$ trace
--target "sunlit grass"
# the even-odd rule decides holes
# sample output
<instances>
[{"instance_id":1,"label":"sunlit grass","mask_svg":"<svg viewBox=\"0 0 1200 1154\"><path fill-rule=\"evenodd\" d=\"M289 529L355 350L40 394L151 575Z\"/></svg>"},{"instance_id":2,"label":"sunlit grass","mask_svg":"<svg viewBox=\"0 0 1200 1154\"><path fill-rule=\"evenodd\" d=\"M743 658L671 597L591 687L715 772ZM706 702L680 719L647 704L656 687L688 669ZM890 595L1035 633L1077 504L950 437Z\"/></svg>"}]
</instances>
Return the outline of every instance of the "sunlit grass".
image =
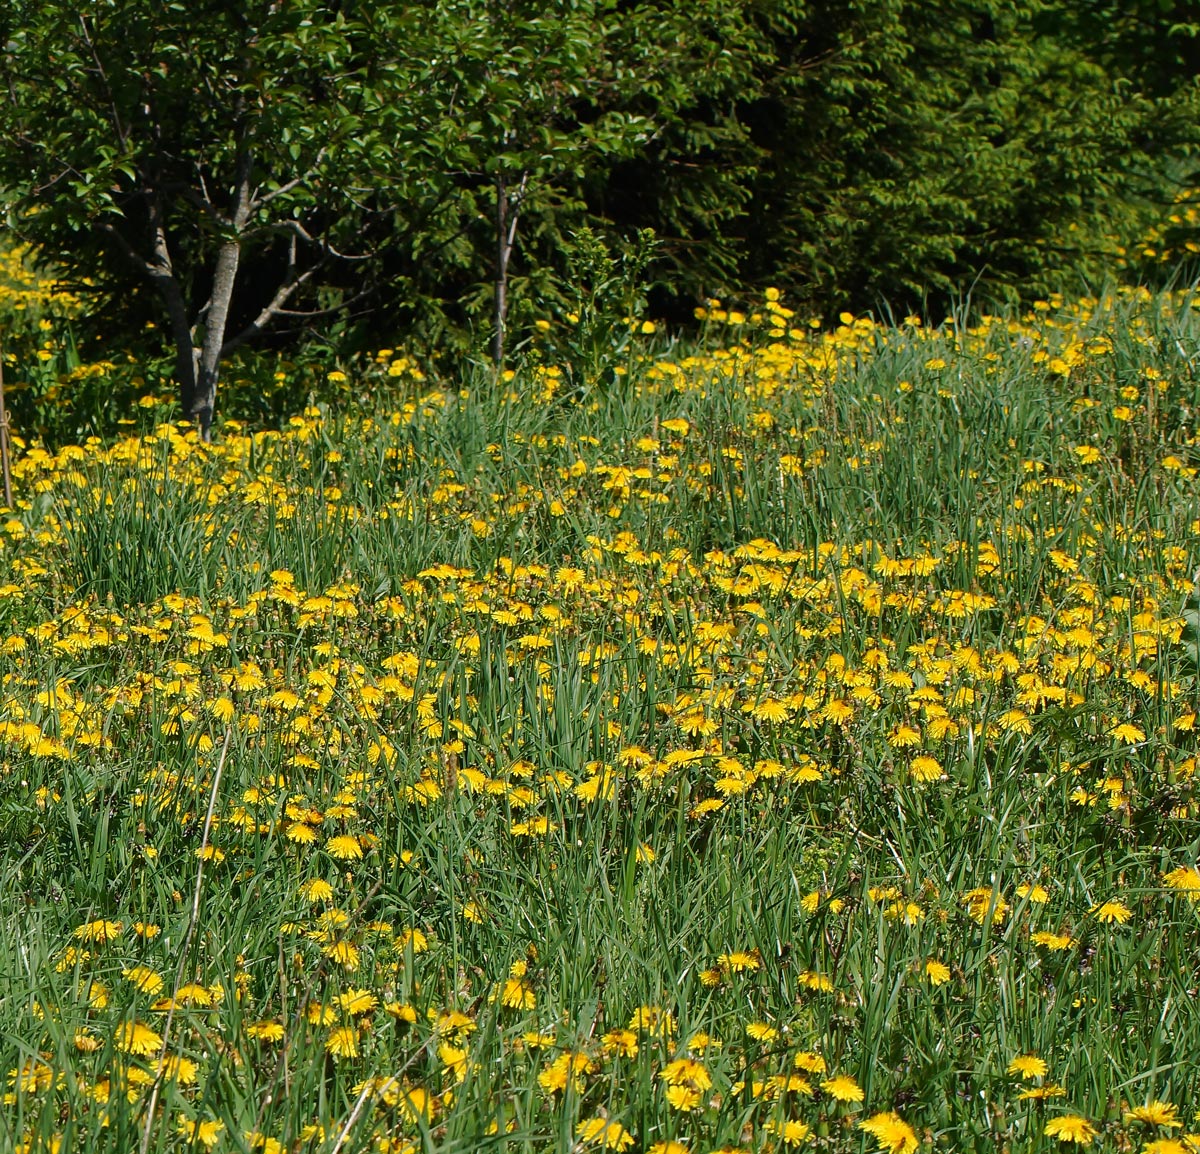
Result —
<instances>
[{"instance_id":1,"label":"sunlit grass","mask_svg":"<svg viewBox=\"0 0 1200 1154\"><path fill-rule=\"evenodd\" d=\"M684 351L633 342L620 372L576 389L552 358L554 332L513 379L420 380L397 354L358 370L362 390L401 382L408 398L372 414L311 410L278 433L228 426L211 448L171 424L139 439L20 454L17 505L0 522L2 936L0 1014L8 1079L3 1143L25 1149L414 1150L893 1150L1197 1150L1195 977L1200 837L1194 788L1197 678L1196 323L1187 298L1131 294L933 330L853 318L823 334L771 299L743 317L713 308L704 344Z\"/></svg>"}]
</instances>

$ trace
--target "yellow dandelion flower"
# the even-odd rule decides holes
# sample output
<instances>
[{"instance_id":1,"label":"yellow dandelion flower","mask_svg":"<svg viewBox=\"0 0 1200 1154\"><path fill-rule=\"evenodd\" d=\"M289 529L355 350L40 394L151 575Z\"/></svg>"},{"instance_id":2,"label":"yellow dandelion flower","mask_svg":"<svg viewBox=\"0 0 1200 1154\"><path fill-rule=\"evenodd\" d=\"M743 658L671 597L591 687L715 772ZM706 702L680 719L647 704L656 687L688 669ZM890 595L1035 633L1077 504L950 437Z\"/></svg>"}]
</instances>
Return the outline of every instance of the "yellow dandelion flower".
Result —
<instances>
[{"instance_id":1,"label":"yellow dandelion flower","mask_svg":"<svg viewBox=\"0 0 1200 1154\"><path fill-rule=\"evenodd\" d=\"M961 900L972 920L981 925L987 921L990 913L993 924L998 925L1002 923L1009 907L1003 896L989 887L978 887L963 894Z\"/></svg>"},{"instance_id":2,"label":"yellow dandelion flower","mask_svg":"<svg viewBox=\"0 0 1200 1154\"><path fill-rule=\"evenodd\" d=\"M287 1150L279 1140L262 1134L256 1131L245 1131L243 1135L248 1146L253 1150L261 1150L263 1154L287 1154Z\"/></svg>"},{"instance_id":3,"label":"yellow dandelion flower","mask_svg":"<svg viewBox=\"0 0 1200 1154\"><path fill-rule=\"evenodd\" d=\"M1017 1095L1019 1101L1029 1100L1042 1101L1063 1097L1067 1094L1064 1088L1054 1083L1047 1083L1040 1086L1028 1088Z\"/></svg>"},{"instance_id":4,"label":"yellow dandelion flower","mask_svg":"<svg viewBox=\"0 0 1200 1154\"><path fill-rule=\"evenodd\" d=\"M439 1013L430 1015L433 1019L435 1032L440 1036L453 1036L457 1034L460 1038L477 1030L477 1024L474 1019L456 1010L448 1010Z\"/></svg>"},{"instance_id":5,"label":"yellow dandelion flower","mask_svg":"<svg viewBox=\"0 0 1200 1154\"><path fill-rule=\"evenodd\" d=\"M812 1051L802 1051L797 1053L793 1061L795 1068L803 1070L809 1073L818 1074L827 1072L827 1063L821 1055Z\"/></svg>"},{"instance_id":6,"label":"yellow dandelion flower","mask_svg":"<svg viewBox=\"0 0 1200 1154\"><path fill-rule=\"evenodd\" d=\"M334 892L331 884L322 879L312 879L301 886L299 892L301 897L310 903L329 902L333 900Z\"/></svg>"},{"instance_id":7,"label":"yellow dandelion flower","mask_svg":"<svg viewBox=\"0 0 1200 1154\"><path fill-rule=\"evenodd\" d=\"M594 1146L609 1150L624 1151L634 1144L635 1139L620 1123L604 1117L594 1117L580 1123L576 1135L579 1142L588 1146Z\"/></svg>"},{"instance_id":8,"label":"yellow dandelion flower","mask_svg":"<svg viewBox=\"0 0 1200 1154\"><path fill-rule=\"evenodd\" d=\"M211 990L197 983L187 983L179 987L175 997L175 1005L193 1005L205 1008L212 1007L214 1000Z\"/></svg>"},{"instance_id":9,"label":"yellow dandelion flower","mask_svg":"<svg viewBox=\"0 0 1200 1154\"><path fill-rule=\"evenodd\" d=\"M689 1058L681 1058L668 1063L659 1073L659 1078L670 1086L687 1085L699 1090L709 1089L712 1085L711 1077L706 1067L701 1063Z\"/></svg>"},{"instance_id":10,"label":"yellow dandelion flower","mask_svg":"<svg viewBox=\"0 0 1200 1154\"><path fill-rule=\"evenodd\" d=\"M1027 736L1032 733L1032 722L1028 715L1019 709L1012 709L1000 716L999 721L1001 728L1008 732L1012 732Z\"/></svg>"},{"instance_id":11,"label":"yellow dandelion flower","mask_svg":"<svg viewBox=\"0 0 1200 1154\"><path fill-rule=\"evenodd\" d=\"M323 952L334 961L341 965L349 972L354 972L358 967L360 959L360 952L356 946L347 940L339 940L326 947Z\"/></svg>"},{"instance_id":12,"label":"yellow dandelion flower","mask_svg":"<svg viewBox=\"0 0 1200 1154\"><path fill-rule=\"evenodd\" d=\"M844 700L834 699L827 703L821 712L827 720L837 725L845 725L854 717L854 708Z\"/></svg>"},{"instance_id":13,"label":"yellow dandelion flower","mask_svg":"<svg viewBox=\"0 0 1200 1154\"><path fill-rule=\"evenodd\" d=\"M123 931L123 923L119 921L112 921L100 919L83 924L75 929L74 936L78 939L99 945L103 945L113 941L120 937Z\"/></svg>"},{"instance_id":14,"label":"yellow dandelion flower","mask_svg":"<svg viewBox=\"0 0 1200 1154\"><path fill-rule=\"evenodd\" d=\"M752 708L752 716L757 720L762 720L772 724L784 721L790 716L791 708L787 702L775 699L765 699Z\"/></svg>"},{"instance_id":15,"label":"yellow dandelion flower","mask_svg":"<svg viewBox=\"0 0 1200 1154\"><path fill-rule=\"evenodd\" d=\"M340 860L354 860L363 858L363 849L358 838L351 835L338 835L328 840L325 848L330 855Z\"/></svg>"},{"instance_id":16,"label":"yellow dandelion flower","mask_svg":"<svg viewBox=\"0 0 1200 1154\"><path fill-rule=\"evenodd\" d=\"M797 1074L775 1075L768 1080L770 1090L763 1095L768 1098L773 1098L793 1094L811 1098L815 1093L811 1083L806 1079Z\"/></svg>"},{"instance_id":17,"label":"yellow dandelion flower","mask_svg":"<svg viewBox=\"0 0 1200 1154\"><path fill-rule=\"evenodd\" d=\"M892 730L887 739L889 745L895 748L905 748L919 745L921 741L921 735L918 729L906 723L901 723Z\"/></svg>"},{"instance_id":18,"label":"yellow dandelion flower","mask_svg":"<svg viewBox=\"0 0 1200 1154\"><path fill-rule=\"evenodd\" d=\"M772 1120L766 1123L764 1128L778 1136L783 1145L789 1147L797 1147L809 1141L812 1136L812 1128L800 1120L787 1120L780 1122Z\"/></svg>"},{"instance_id":19,"label":"yellow dandelion flower","mask_svg":"<svg viewBox=\"0 0 1200 1154\"><path fill-rule=\"evenodd\" d=\"M1120 900L1111 899L1093 907L1091 911L1100 922L1123 924L1130 920L1133 912Z\"/></svg>"},{"instance_id":20,"label":"yellow dandelion flower","mask_svg":"<svg viewBox=\"0 0 1200 1154\"><path fill-rule=\"evenodd\" d=\"M1194 902L1200 902L1200 870L1193 866L1191 867L1180 867L1163 875L1163 880L1166 886L1179 892Z\"/></svg>"},{"instance_id":21,"label":"yellow dandelion flower","mask_svg":"<svg viewBox=\"0 0 1200 1154\"><path fill-rule=\"evenodd\" d=\"M378 998L370 991L363 989L351 989L342 994L337 996L336 1001L346 1013L357 1016L372 1012L378 1005Z\"/></svg>"},{"instance_id":22,"label":"yellow dandelion flower","mask_svg":"<svg viewBox=\"0 0 1200 1154\"><path fill-rule=\"evenodd\" d=\"M56 1079L54 1068L41 1062L31 1061L9 1072L9 1083L25 1094L43 1093L54 1085ZM13 1104L6 1099L6 1104Z\"/></svg>"},{"instance_id":23,"label":"yellow dandelion flower","mask_svg":"<svg viewBox=\"0 0 1200 1154\"><path fill-rule=\"evenodd\" d=\"M81 949L69 945L56 963L55 968L56 972L61 973L69 969L85 965L92 957L92 951Z\"/></svg>"},{"instance_id":24,"label":"yellow dandelion flower","mask_svg":"<svg viewBox=\"0 0 1200 1154\"><path fill-rule=\"evenodd\" d=\"M1109 731L1109 735L1119 742L1127 744L1137 744L1145 741L1145 731L1129 722L1117 725Z\"/></svg>"},{"instance_id":25,"label":"yellow dandelion flower","mask_svg":"<svg viewBox=\"0 0 1200 1154\"><path fill-rule=\"evenodd\" d=\"M618 1030L608 1031L601 1039L603 1050L606 1055L630 1058L636 1057L639 1048L638 1035L629 1030Z\"/></svg>"},{"instance_id":26,"label":"yellow dandelion flower","mask_svg":"<svg viewBox=\"0 0 1200 1154\"><path fill-rule=\"evenodd\" d=\"M1051 1119L1046 1123L1043 1132L1046 1136L1057 1139L1062 1142L1070 1142L1083 1146L1091 1145L1098 1132L1089 1120L1079 1115L1063 1115Z\"/></svg>"},{"instance_id":27,"label":"yellow dandelion flower","mask_svg":"<svg viewBox=\"0 0 1200 1154\"><path fill-rule=\"evenodd\" d=\"M391 1001L384 1004L384 1011L398 1021L414 1024L417 1020L417 1010L410 1004L397 1001Z\"/></svg>"},{"instance_id":28,"label":"yellow dandelion flower","mask_svg":"<svg viewBox=\"0 0 1200 1154\"><path fill-rule=\"evenodd\" d=\"M872 1135L878 1143L878 1148L891 1154L910 1154L918 1148L919 1141L911 1126L900 1117L895 1111L878 1113L858 1124L859 1129Z\"/></svg>"},{"instance_id":29,"label":"yellow dandelion flower","mask_svg":"<svg viewBox=\"0 0 1200 1154\"><path fill-rule=\"evenodd\" d=\"M925 912L915 901L897 901L888 906L883 915L890 920L899 920L904 926L915 927L925 918Z\"/></svg>"},{"instance_id":30,"label":"yellow dandelion flower","mask_svg":"<svg viewBox=\"0 0 1200 1154\"><path fill-rule=\"evenodd\" d=\"M718 964L725 969L732 972L752 971L760 968L762 963L761 956L755 949L754 951L733 951L729 953L723 954L718 957Z\"/></svg>"},{"instance_id":31,"label":"yellow dandelion flower","mask_svg":"<svg viewBox=\"0 0 1200 1154\"><path fill-rule=\"evenodd\" d=\"M1048 1072L1048 1066L1044 1059L1030 1053L1015 1056L1009 1063L1006 1069L1007 1074L1018 1076L1024 1080L1032 1078L1041 1078Z\"/></svg>"},{"instance_id":32,"label":"yellow dandelion flower","mask_svg":"<svg viewBox=\"0 0 1200 1154\"><path fill-rule=\"evenodd\" d=\"M181 1116L178 1123L176 1132L186 1141L194 1145L199 1144L208 1149L212 1148L217 1144L224 1129L224 1123L218 1120L193 1121L185 1117Z\"/></svg>"},{"instance_id":33,"label":"yellow dandelion flower","mask_svg":"<svg viewBox=\"0 0 1200 1154\"><path fill-rule=\"evenodd\" d=\"M1142 1154L1195 1154L1196 1149L1200 1149L1200 1138L1193 1136L1186 1136L1183 1141L1171 1138L1161 1138L1150 1141L1142 1149Z\"/></svg>"},{"instance_id":34,"label":"yellow dandelion flower","mask_svg":"<svg viewBox=\"0 0 1200 1154\"><path fill-rule=\"evenodd\" d=\"M543 1089L552 1094L564 1091L569 1084L577 1094L584 1090L584 1077L594 1069L593 1061L584 1053L568 1051L560 1055L539 1074L538 1080Z\"/></svg>"},{"instance_id":35,"label":"yellow dandelion flower","mask_svg":"<svg viewBox=\"0 0 1200 1154\"><path fill-rule=\"evenodd\" d=\"M332 1025L337 1022L339 1015L337 1010L331 1006L325 1006L315 1003L311 1003L306 1007L305 1014L309 1024L325 1026Z\"/></svg>"},{"instance_id":36,"label":"yellow dandelion flower","mask_svg":"<svg viewBox=\"0 0 1200 1154\"><path fill-rule=\"evenodd\" d=\"M801 986L812 991L828 993L833 992L834 987L832 981L827 975L813 971L801 971L798 977L798 981Z\"/></svg>"},{"instance_id":37,"label":"yellow dandelion flower","mask_svg":"<svg viewBox=\"0 0 1200 1154\"><path fill-rule=\"evenodd\" d=\"M394 943L396 950L402 952L411 949L414 954L420 954L428 949L428 939L425 933L419 929L412 927L405 927L397 936Z\"/></svg>"},{"instance_id":38,"label":"yellow dandelion flower","mask_svg":"<svg viewBox=\"0 0 1200 1154\"><path fill-rule=\"evenodd\" d=\"M402 1112L409 1123L416 1124L421 1121L428 1121L434 1114L438 1106L438 1100L422 1087L412 1087L404 1089L399 1097L399 1104Z\"/></svg>"},{"instance_id":39,"label":"yellow dandelion flower","mask_svg":"<svg viewBox=\"0 0 1200 1154\"><path fill-rule=\"evenodd\" d=\"M164 979L153 970L145 966L140 965L122 971L122 976L133 984L140 992L153 996L159 993L163 989Z\"/></svg>"},{"instance_id":40,"label":"yellow dandelion flower","mask_svg":"<svg viewBox=\"0 0 1200 1154\"><path fill-rule=\"evenodd\" d=\"M929 959L925 964L924 971L931 985L938 986L950 980L951 974L950 968L938 959Z\"/></svg>"},{"instance_id":41,"label":"yellow dandelion flower","mask_svg":"<svg viewBox=\"0 0 1200 1154\"><path fill-rule=\"evenodd\" d=\"M196 1083L198 1075L198 1067L196 1062L178 1055L168 1055L161 1065L160 1070L166 1079L175 1081L180 1085L192 1085Z\"/></svg>"},{"instance_id":42,"label":"yellow dandelion flower","mask_svg":"<svg viewBox=\"0 0 1200 1154\"><path fill-rule=\"evenodd\" d=\"M162 1046L162 1036L144 1024L135 1021L124 1023L118 1027L114 1037L114 1045L118 1050L140 1056L157 1055Z\"/></svg>"},{"instance_id":43,"label":"yellow dandelion flower","mask_svg":"<svg viewBox=\"0 0 1200 1154\"><path fill-rule=\"evenodd\" d=\"M537 1004L536 994L524 977L509 977L504 983L500 996L501 1004L506 1007L519 1010L532 1010Z\"/></svg>"},{"instance_id":44,"label":"yellow dandelion flower","mask_svg":"<svg viewBox=\"0 0 1200 1154\"><path fill-rule=\"evenodd\" d=\"M669 1011L654 1005L643 1005L634 1012L628 1024L629 1030L645 1032L651 1035L666 1038L674 1035L676 1031L675 1019Z\"/></svg>"},{"instance_id":45,"label":"yellow dandelion flower","mask_svg":"<svg viewBox=\"0 0 1200 1154\"><path fill-rule=\"evenodd\" d=\"M1035 944L1055 952L1070 949L1077 943L1070 935L1060 934L1044 931L1032 933L1031 939Z\"/></svg>"},{"instance_id":46,"label":"yellow dandelion flower","mask_svg":"<svg viewBox=\"0 0 1200 1154\"><path fill-rule=\"evenodd\" d=\"M349 1026L339 1026L330 1031L325 1043L325 1048L327 1052L336 1058L349 1058L358 1056L358 1039L356 1030Z\"/></svg>"},{"instance_id":47,"label":"yellow dandelion flower","mask_svg":"<svg viewBox=\"0 0 1200 1154\"><path fill-rule=\"evenodd\" d=\"M1136 1121L1169 1129L1182 1128L1183 1124L1178 1118L1178 1110L1175 1105L1156 1100L1133 1108L1124 1115L1125 1122Z\"/></svg>"},{"instance_id":48,"label":"yellow dandelion flower","mask_svg":"<svg viewBox=\"0 0 1200 1154\"><path fill-rule=\"evenodd\" d=\"M860 1102L864 1100L865 1094L854 1078L848 1075L842 1074L821 1082L819 1087L836 1100L846 1102Z\"/></svg>"},{"instance_id":49,"label":"yellow dandelion flower","mask_svg":"<svg viewBox=\"0 0 1200 1154\"><path fill-rule=\"evenodd\" d=\"M276 1021L268 1020L264 1020L246 1024L245 1033L252 1039L270 1043L274 1043L282 1040L285 1032L282 1024Z\"/></svg>"},{"instance_id":50,"label":"yellow dandelion flower","mask_svg":"<svg viewBox=\"0 0 1200 1154\"><path fill-rule=\"evenodd\" d=\"M99 1010L107 1007L109 1000L109 990L103 983L93 979L90 983L81 983L81 990L84 994L90 1008Z\"/></svg>"},{"instance_id":51,"label":"yellow dandelion flower","mask_svg":"<svg viewBox=\"0 0 1200 1154\"><path fill-rule=\"evenodd\" d=\"M452 1073L458 1083L464 1082L468 1072L468 1050L445 1043L438 1046L438 1055L444 1067Z\"/></svg>"},{"instance_id":52,"label":"yellow dandelion flower","mask_svg":"<svg viewBox=\"0 0 1200 1154\"><path fill-rule=\"evenodd\" d=\"M672 1109L682 1112L690 1112L699 1108L702 1102L702 1093L694 1087L689 1085L674 1085L668 1087L664 1095L668 1104Z\"/></svg>"}]
</instances>

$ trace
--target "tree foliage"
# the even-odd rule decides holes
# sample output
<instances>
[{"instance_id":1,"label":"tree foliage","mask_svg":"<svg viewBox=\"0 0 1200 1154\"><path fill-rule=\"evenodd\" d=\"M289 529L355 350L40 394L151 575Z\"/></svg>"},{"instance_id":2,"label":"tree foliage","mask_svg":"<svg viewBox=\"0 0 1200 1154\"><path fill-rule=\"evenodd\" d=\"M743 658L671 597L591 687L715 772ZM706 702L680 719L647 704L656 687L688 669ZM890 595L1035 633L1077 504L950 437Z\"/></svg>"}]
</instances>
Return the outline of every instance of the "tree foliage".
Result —
<instances>
[{"instance_id":1,"label":"tree foliage","mask_svg":"<svg viewBox=\"0 0 1200 1154\"><path fill-rule=\"evenodd\" d=\"M277 321L319 314L329 306L314 291L323 283L354 293L349 269L368 255L358 251L379 219L424 198L428 190L422 166L386 164L398 122L390 91L416 79L376 49L372 26L311 0L279 4L158 3L153 0L96 0L81 6L18 0L10 10L5 54L11 79L3 126L7 144L0 173L14 200L16 227L69 274L112 297L134 286L154 289L174 346L181 407L208 432L221 358Z\"/></svg>"},{"instance_id":2,"label":"tree foliage","mask_svg":"<svg viewBox=\"0 0 1200 1154\"><path fill-rule=\"evenodd\" d=\"M660 304L771 283L819 309L890 302L905 309L980 281L994 295L1043 289L1070 269L1098 272L1120 238L1187 184L1196 143L1200 22L1173 1L953 0L933 7L910 0L552 0L288 1L228 5L209 0L11 0L0 19L6 90L0 109L0 185L11 225L93 295L106 324L132 332L156 315L173 345L182 410L208 427L222 358L263 334L300 332L340 314L407 332L487 331L494 360L504 361L511 325L521 329L545 310L569 311L572 235L655 231Z\"/></svg>"},{"instance_id":3,"label":"tree foliage","mask_svg":"<svg viewBox=\"0 0 1200 1154\"><path fill-rule=\"evenodd\" d=\"M813 4L765 22L729 126L705 156L708 172L731 173L737 192L710 196L696 209L684 198L706 195L703 182L679 190L662 181L659 158L644 162L656 192L630 212L631 223L667 228L685 205L711 225L698 289L716 292L750 282L781 285L824 310L889 302L911 307L982 279L992 293L1041 291L1068 271L1099 271L1121 235L1137 229L1141 216L1162 210L1177 190L1172 178L1197 144L1194 41L1152 2L1116 20L1119 27L1139 29L1141 37L1114 33L1106 4L1078 6L1039 0L1007 4L960 0L934 6L903 0L873 0L869 3ZM722 122L710 110L696 105L675 131L683 137ZM1158 40L1179 47L1163 73L1150 76Z\"/></svg>"}]
</instances>

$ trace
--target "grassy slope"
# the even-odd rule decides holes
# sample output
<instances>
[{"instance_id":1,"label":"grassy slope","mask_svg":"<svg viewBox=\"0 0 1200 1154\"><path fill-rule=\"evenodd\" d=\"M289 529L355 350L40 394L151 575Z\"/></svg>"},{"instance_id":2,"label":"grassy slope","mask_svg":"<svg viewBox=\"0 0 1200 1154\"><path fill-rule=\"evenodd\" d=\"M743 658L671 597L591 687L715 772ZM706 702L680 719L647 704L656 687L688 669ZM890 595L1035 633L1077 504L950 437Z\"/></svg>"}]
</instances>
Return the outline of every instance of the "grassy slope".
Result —
<instances>
[{"instance_id":1,"label":"grassy slope","mask_svg":"<svg viewBox=\"0 0 1200 1154\"><path fill-rule=\"evenodd\" d=\"M0 1143L134 1150L156 1094L149 1148L517 1150L727 1148L1038 1150L1060 1146L1053 1124L1116 1151L1184 1132L1158 1121L1190 1117L1196 1093L1197 808L1193 793L1196 652L1187 617L1196 562L1194 321L1185 301L1128 297L964 331L880 330L861 320L822 338L770 322L716 330L723 351L630 363L621 384L564 401L552 372L523 372L504 393L480 379L368 418L298 419L281 435L228 434L209 450L166 426L145 439L21 459L18 506L0 532L2 697L0 1023L10 1092Z\"/></svg>"}]
</instances>

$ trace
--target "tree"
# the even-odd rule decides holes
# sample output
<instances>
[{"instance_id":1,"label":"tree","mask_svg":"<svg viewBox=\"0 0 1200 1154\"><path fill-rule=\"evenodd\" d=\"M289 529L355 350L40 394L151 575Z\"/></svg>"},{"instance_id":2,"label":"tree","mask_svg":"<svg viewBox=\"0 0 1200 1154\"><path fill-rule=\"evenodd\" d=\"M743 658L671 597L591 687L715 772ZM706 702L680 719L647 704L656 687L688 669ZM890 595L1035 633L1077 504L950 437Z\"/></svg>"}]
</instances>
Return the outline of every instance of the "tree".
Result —
<instances>
[{"instance_id":1,"label":"tree","mask_svg":"<svg viewBox=\"0 0 1200 1154\"><path fill-rule=\"evenodd\" d=\"M1194 116L1186 90L1149 95L1114 65L1083 49L1086 37L1070 34L1072 5L1046 0L999 5L986 0L956 0L934 7L911 0L882 0L868 5L822 5L788 43L764 101L750 113L769 156L755 183L763 211L748 240L762 276L809 284L826 307L880 297L915 307L929 291L948 294L984 273L990 288L1044 291L1048 283L1112 246L1106 235L1124 229L1136 214L1136 200L1164 183L1164 161L1194 139Z\"/></svg>"},{"instance_id":2,"label":"tree","mask_svg":"<svg viewBox=\"0 0 1200 1154\"><path fill-rule=\"evenodd\" d=\"M638 4L612 0L432 0L445 29L454 28L452 54L442 81L469 123L472 158L462 177L474 196L477 218L489 227L472 231L483 242L477 263L492 273L486 292L492 319L491 353L497 365L503 364L518 234L528 220L551 240L526 265L565 273L571 232L604 222L602 198L588 198L623 166L687 154L688 199L702 211L680 214L693 227L706 212L723 218L738 210L733 184L712 172L697 177L704 160L697 150L734 123L726 112L715 129L702 126L689 110L700 104L732 105L753 81L754 64L765 43L754 5L726 0L654 0ZM774 0L769 9L783 13L796 6L797 0Z\"/></svg>"},{"instance_id":3,"label":"tree","mask_svg":"<svg viewBox=\"0 0 1200 1154\"><path fill-rule=\"evenodd\" d=\"M941 304L982 277L984 290L996 296L1040 294L1080 269L1096 277L1113 270L1115 236L1136 233L1145 214L1178 191L1172 182L1199 143L1196 76L1200 53L1200 25L1188 5L1167 0L1088 0L1076 4L1059 0L952 0L936 5L908 0L821 0L767 4L743 0L728 5L735 32L724 59L736 94L700 84L646 153L596 183L590 202L626 225L677 238L672 282L694 299L700 292L773 285L826 313L887 303L919 309L930 296Z\"/></svg>"},{"instance_id":4,"label":"tree","mask_svg":"<svg viewBox=\"0 0 1200 1154\"><path fill-rule=\"evenodd\" d=\"M11 225L58 267L128 309L131 282L151 286L172 345L181 409L209 437L222 359L272 326L304 324L367 300L385 268L412 300L462 295L488 266L493 358L503 363L518 229L531 217L540 229L561 216L567 231L588 221L583 191L615 163L633 159L678 124L680 110L717 92L728 102L748 74L741 7L716 0L629 2L622 0L416 0L404 4L355 0L255 0L243 5L153 0L14 0L0 20L8 98L0 105L0 179ZM530 265L562 268L562 228ZM487 221L485 251L476 243Z\"/></svg>"},{"instance_id":5,"label":"tree","mask_svg":"<svg viewBox=\"0 0 1200 1154\"><path fill-rule=\"evenodd\" d=\"M656 126L649 117L629 112L630 86L609 49L610 25L617 18L613 5L602 0L566 0L555 5L518 0L445 0L437 5L443 19L456 28L449 70L468 114L475 153L469 177L484 204L490 198L493 263L491 356L498 367L504 366L509 304L509 272L522 215L529 207L546 208L563 199L563 182L578 181L589 166L605 155L629 155L648 141Z\"/></svg>"},{"instance_id":6,"label":"tree","mask_svg":"<svg viewBox=\"0 0 1200 1154\"><path fill-rule=\"evenodd\" d=\"M407 0L11 0L0 8L0 195L9 223L53 264L119 307L131 329L143 297L153 297L174 353L181 408L209 437L222 358L270 330L302 330L337 312L386 306L409 322L447 317L465 328L488 313L493 360L504 363L517 297L531 309L564 302L570 235L585 226L631 234L648 227L658 236L659 280L685 300L766 282L825 310L888 301L916 306L930 287L947 295L985 270L996 288L1040 289L1082 257L1096 257L1113 231L1128 231L1138 202L1174 193L1168 178L1200 143L1194 81L1200 32L1181 2L1099 0L954 0L938 6L899 0Z\"/></svg>"},{"instance_id":7,"label":"tree","mask_svg":"<svg viewBox=\"0 0 1200 1154\"><path fill-rule=\"evenodd\" d=\"M128 290L130 272L155 289L173 347L181 410L209 439L222 358L279 321L305 322L345 307L369 293L373 237L394 237L393 215L400 204L412 220L447 191L435 181L458 133L430 83L431 27L418 10L307 0L261 0L233 6L217 0L163 3L159 0L12 0L0 29L8 91L0 115L0 177L10 224L62 269L112 295Z\"/></svg>"}]
</instances>

